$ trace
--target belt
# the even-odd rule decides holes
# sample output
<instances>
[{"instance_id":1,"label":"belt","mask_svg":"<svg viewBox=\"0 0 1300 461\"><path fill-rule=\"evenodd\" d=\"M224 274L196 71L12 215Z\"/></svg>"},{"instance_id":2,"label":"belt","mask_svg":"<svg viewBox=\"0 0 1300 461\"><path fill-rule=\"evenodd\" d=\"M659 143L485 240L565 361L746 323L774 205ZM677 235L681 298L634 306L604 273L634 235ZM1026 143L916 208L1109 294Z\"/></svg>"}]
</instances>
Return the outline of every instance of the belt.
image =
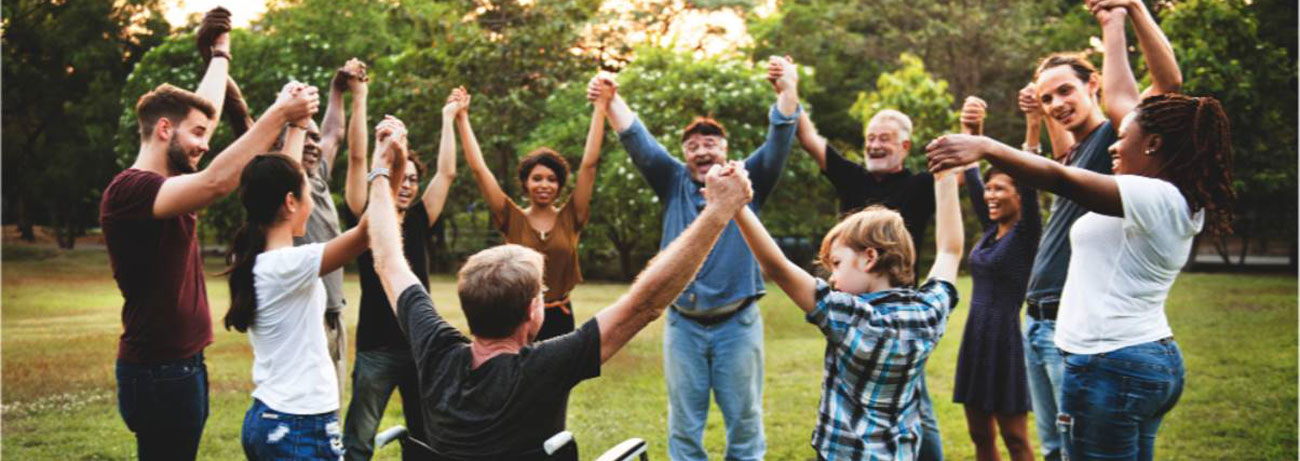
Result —
<instances>
[{"instance_id":1,"label":"belt","mask_svg":"<svg viewBox=\"0 0 1300 461\"><path fill-rule=\"evenodd\" d=\"M1152 342L1154 342L1163 345L1168 345L1174 343L1174 336L1170 336ZM1068 352L1062 349L1057 349L1062 357L1073 355L1077 355ZM1097 354L1093 354L1098 356L1103 357L1108 353L1106 352Z\"/></svg>"},{"instance_id":2,"label":"belt","mask_svg":"<svg viewBox=\"0 0 1300 461\"><path fill-rule=\"evenodd\" d=\"M1057 317L1059 302L1054 302L1039 304L1033 302L1029 302L1027 312L1028 316L1034 319L1042 321L1048 320L1055 321Z\"/></svg>"},{"instance_id":3,"label":"belt","mask_svg":"<svg viewBox=\"0 0 1300 461\"><path fill-rule=\"evenodd\" d=\"M544 307L548 309L553 308L559 308L564 314L568 315L572 315L570 307L570 297L567 295L562 298L558 300L550 302L545 303Z\"/></svg>"},{"instance_id":4,"label":"belt","mask_svg":"<svg viewBox=\"0 0 1300 461\"><path fill-rule=\"evenodd\" d=\"M699 316L686 313L675 305L672 306L681 316L699 324L706 326L716 325L724 322L746 309L754 303L755 299L751 298L742 302L739 307L732 311L719 315L703 316Z\"/></svg>"}]
</instances>

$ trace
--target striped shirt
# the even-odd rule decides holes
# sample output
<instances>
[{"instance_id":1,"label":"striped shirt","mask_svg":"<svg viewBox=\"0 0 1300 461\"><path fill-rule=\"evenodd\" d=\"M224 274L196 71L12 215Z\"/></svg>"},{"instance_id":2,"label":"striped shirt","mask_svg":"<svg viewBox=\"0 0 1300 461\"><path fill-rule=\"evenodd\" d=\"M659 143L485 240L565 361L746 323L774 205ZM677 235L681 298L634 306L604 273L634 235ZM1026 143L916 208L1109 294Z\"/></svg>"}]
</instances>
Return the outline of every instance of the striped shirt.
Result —
<instances>
[{"instance_id":1,"label":"striped shirt","mask_svg":"<svg viewBox=\"0 0 1300 461\"><path fill-rule=\"evenodd\" d=\"M817 326L826 337L825 372L817 426L810 443L824 460L912 460L918 455L921 430L918 394L921 373L930 354L945 330L948 317L958 300L956 287L950 282L932 279L917 289L901 288L854 295L833 290L824 280L818 279L816 285L816 309L807 315L807 321Z\"/></svg>"}]
</instances>

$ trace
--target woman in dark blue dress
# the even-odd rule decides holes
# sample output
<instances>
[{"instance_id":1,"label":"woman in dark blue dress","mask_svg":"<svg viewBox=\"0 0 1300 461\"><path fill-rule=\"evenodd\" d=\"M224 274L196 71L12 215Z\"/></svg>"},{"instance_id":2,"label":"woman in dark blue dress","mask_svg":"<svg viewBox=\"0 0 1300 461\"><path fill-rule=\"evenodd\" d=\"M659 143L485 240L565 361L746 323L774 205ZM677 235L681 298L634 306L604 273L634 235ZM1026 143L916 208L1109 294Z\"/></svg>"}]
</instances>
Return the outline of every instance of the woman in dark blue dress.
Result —
<instances>
[{"instance_id":1,"label":"woman in dark blue dress","mask_svg":"<svg viewBox=\"0 0 1300 461\"><path fill-rule=\"evenodd\" d=\"M963 172L972 207L983 228L983 236L971 250L968 266L973 283L969 313L959 353L954 390L954 402L964 404L969 432L980 460L995 460L999 458L996 441L999 430L1013 460L1033 460L1033 454L1027 431L1027 414L1031 408L1019 316L1042 230L1036 190L1017 187L1012 177L992 167L981 177L978 165L972 165Z\"/></svg>"}]
</instances>

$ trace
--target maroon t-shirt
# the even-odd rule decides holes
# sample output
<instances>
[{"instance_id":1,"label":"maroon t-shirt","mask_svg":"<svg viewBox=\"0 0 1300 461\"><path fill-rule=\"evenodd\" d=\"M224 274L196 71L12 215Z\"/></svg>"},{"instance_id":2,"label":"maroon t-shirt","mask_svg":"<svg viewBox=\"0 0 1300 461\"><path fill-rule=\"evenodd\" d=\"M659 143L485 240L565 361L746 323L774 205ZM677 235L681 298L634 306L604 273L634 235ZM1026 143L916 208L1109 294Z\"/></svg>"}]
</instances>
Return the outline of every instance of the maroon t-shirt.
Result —
<instances>
[{"instance_id":1,"label":"maroon t-shirt","mask_svg":"<svg viewBox=\"0 0 1300 461\"><path fill-rule=\"evenodd\" d=\"M152 212L156 197L166 178L156 173L128 168L113 179L102 195L100 220L114 276L124 299L122 318L124 332L119 340L118 358L129 363L154 363L175 360L196 355L212 342L211 320L196 233L197 213L190 213L166 219L154 219Z\"/></svg>"}]
</instances>

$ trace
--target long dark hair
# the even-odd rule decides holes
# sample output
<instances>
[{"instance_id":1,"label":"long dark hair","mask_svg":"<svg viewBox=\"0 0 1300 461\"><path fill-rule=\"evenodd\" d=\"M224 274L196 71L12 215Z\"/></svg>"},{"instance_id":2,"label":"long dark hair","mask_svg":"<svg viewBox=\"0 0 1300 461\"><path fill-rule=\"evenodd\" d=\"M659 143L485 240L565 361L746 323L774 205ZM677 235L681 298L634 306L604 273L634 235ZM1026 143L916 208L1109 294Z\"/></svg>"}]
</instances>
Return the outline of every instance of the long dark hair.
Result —
<instances>
[{"instance_id":1,"label":"long dark hair","mask_svg":"<svg viewBox=\"0 0 1300 461\"><path fill-rule=\"evenodd\" d=\"M253 275L253 269L257 256L265 250L267 230L277 220L286 192L302 199L303 176L300 164L284 154L264 154L256 157L243 169L240 179L239 197L245 212L245 221L237 231L226 257L228 267L224 274L229 276L229 284L231 305L224 319L225 328L245 332L255 319L257 306Z\"/></svg>"},{"instance_id":2,"label":"long dark hair","mask_svg":"<svg viewBox=\"0 0 1300 461\"><path fill-rule=\"evenodd\" d=\"M1233 160L1229 121L1219 102L1211 97L1194 97L1178 94L1166 94L1145 98L1136 109L1136 121L1143 132L1160 134L1162 142L1157 152L1164 160L1157 176L1168 180L1178 188L1192 211L1206 209L1208 233L1213 236L1231 234L1232 207L1236 198L1232 178Z\"/></svg>"}]
</instances>

